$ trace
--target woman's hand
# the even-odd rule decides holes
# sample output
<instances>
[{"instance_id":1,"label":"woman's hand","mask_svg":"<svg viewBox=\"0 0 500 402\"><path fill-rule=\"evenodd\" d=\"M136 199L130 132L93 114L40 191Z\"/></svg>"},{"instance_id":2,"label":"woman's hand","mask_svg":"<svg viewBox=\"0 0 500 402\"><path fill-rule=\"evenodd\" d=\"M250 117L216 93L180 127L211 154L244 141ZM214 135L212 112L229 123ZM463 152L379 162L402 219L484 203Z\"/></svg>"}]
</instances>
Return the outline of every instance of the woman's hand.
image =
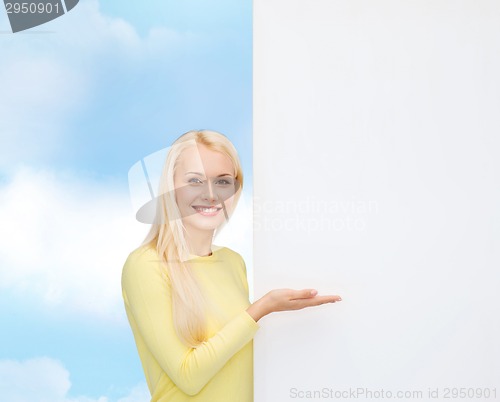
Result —
<instances>
[{"instance_id":1,"label":"woman's hand","mask_svg":"<svg viewBox=\"0 0 500 402\"><path fill-rule=\"evenodd\" d=\"M317 306L323 304L336 302L342 300L340 296L335 295L321 296L317 296L317 291L313 289L296 290L290 289L276 289L269 292L250 306L247 310L249 314L256 322L264 316L273 312L294 310L298 310L307 307Z\"/></svg>"}]
</instances>

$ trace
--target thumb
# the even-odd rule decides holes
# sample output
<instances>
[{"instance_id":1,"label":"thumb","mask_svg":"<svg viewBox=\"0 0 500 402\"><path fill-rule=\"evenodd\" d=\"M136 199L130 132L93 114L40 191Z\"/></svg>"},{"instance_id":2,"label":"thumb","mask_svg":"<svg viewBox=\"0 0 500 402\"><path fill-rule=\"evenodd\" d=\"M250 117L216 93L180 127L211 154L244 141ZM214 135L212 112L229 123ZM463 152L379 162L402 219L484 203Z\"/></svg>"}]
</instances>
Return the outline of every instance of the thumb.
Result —
<instances>
[{"instance_id":1,"label":"thumb","mask_svg":"<svg viewBox=\"0 0 500 402\"><path fill-rule=\"evenodd\" d=\"M308 298L313 297L318 293L317 290L313 289L304 289L302 290L297 290L293 292L291 301L292 300L297 299L304 299Z\"/></svg>"}]
</instances>

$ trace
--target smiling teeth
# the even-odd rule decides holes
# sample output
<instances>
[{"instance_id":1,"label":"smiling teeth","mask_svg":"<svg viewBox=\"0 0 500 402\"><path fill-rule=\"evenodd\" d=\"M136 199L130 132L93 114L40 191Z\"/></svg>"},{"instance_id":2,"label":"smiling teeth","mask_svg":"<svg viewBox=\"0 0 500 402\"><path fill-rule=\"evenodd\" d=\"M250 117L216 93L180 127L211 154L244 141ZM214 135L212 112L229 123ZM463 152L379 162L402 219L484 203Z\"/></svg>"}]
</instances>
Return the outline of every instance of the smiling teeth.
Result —
<instances>
[{"instance_id":1,"label":"smiling teeth","mask_svg":"<svg viewBox=\"0 0 500 402\"><path fill-rule=\"evenodd\" d=\"M219 209L217 208L201 208L199 207L195 209L200 210L204 212L215 212Z\"/></svg>"}]
</instances>

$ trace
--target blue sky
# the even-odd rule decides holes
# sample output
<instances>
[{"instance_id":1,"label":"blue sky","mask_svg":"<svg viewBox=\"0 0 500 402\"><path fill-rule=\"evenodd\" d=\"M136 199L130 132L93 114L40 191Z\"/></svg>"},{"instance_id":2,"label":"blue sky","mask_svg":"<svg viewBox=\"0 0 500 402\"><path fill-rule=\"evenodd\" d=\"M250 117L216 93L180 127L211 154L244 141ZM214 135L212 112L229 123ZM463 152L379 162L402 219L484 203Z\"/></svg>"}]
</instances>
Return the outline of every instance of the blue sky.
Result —
<instances>
[{"instance_id":1,"label":"blue sky","mask_svg":"<svg viewBox=\"0 0 500 402\"><path fill-rule=\"evenodd\" d=\"M141 240L147 228L134 221L128 193L127 174L130 167L141 158L168 145L182 133L194 128L210 128L226 134L237 147L244 167L246 192L233 222L239 223L220 235L219 242L240 251L251 268L250 245L244 240L248 237L250 209L252 140L252 5L250 1L193 1L173 2L149 1L146 6L135 2L83 0L72 11L60 18L25 33L6 34L10 28L5 13L0 12L0 174L0 314L3 329L0 335L0 400L68 402L134 402L147 400L144 378L122 304L119 284L121 269L126 256Z\"/></svg>"}]
</instances>

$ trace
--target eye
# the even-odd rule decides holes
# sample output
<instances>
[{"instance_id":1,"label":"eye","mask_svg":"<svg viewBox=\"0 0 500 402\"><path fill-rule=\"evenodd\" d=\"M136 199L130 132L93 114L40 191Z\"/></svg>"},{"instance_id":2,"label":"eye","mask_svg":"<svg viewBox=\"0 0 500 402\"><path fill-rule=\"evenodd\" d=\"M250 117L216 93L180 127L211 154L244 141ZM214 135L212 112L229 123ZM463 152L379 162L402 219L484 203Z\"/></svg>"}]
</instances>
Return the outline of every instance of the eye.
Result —
<instances>
[{"instance_id":1,"label":"eye","mask_svg":"<svg viewBox=\"0 0 500 402\"><path fill-rule=\"evenodd\" d=\"M217 185L225 186L232 185L233 183L232 179L228 179L224 178L225 179L221 179L216 182Z\"/></svg>"},{"instance_id":2,"label":"eye","mask_svg":"<svg viewBox=\"0 0 500 402\"><path fill-rule=\"evenodd\" d=\"M197 184L201 184L203 183L200 179L196 178L192 178L188 180L188 183Z\"/></svg>"}]
</instances>

